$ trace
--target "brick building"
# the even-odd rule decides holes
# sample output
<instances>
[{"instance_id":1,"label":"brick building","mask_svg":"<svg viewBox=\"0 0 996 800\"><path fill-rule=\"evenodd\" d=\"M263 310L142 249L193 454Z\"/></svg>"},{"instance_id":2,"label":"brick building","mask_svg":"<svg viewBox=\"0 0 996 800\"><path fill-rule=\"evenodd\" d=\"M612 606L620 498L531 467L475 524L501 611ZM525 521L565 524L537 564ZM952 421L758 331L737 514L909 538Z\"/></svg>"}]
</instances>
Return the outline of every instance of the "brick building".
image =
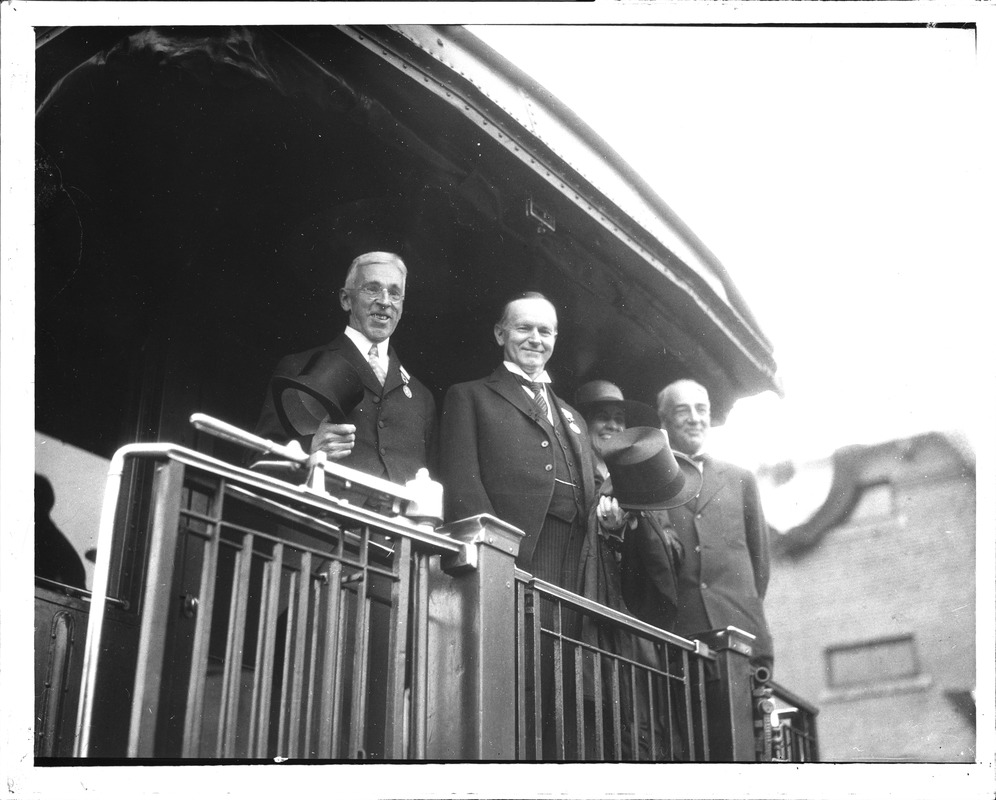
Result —
<instances>
[{"instance_id":1,"label":"brick building","mask_svg":"<svg viewBox=\"0 0 996 800\"><path fill-rule=\"evenodd\" d=\"M819 705L820 756L825 761L973 761L975 757L975 457L957 436L929 433L902 440L840 449L827 461L762 469L759 477L773 538L772 578L765 605L776 646L775 678Z\"/></svg>"}]
</instances>

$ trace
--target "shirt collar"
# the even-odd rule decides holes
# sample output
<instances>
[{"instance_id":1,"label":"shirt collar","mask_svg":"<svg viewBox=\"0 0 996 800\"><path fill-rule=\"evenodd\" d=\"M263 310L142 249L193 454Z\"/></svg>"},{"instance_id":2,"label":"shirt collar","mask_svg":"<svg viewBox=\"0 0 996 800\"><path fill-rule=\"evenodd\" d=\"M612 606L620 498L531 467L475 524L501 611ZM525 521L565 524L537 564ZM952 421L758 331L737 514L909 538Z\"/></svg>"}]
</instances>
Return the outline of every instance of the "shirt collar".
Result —
<instances>
[{"instance_id":1,"label":"shirt collar","mask_svg":"<svg viewBox=\"0 0 996 800\"><path fill-rule=\"evenodd\" d=\"M515 375L521 376L531 382L538 383L550 383L551 380L545 368L537 377L532 377L526 374L516 363L505 360L504 365L508 371Z\"/></svg>"},{"instance_id":2,"label":"shirt collar","mask_svg":"<svg viewBox=\"0 0 996 800\"><path fill-rule=\"evenodd\" d=\"M383 359L387 357L389 345L389 338L379 343L372 342L362 333L351 326L347 326L345 330L346 335L356 346L364 357L367 358L371 346L377 346L378 358Z\"/></svg>"}]
</instances>

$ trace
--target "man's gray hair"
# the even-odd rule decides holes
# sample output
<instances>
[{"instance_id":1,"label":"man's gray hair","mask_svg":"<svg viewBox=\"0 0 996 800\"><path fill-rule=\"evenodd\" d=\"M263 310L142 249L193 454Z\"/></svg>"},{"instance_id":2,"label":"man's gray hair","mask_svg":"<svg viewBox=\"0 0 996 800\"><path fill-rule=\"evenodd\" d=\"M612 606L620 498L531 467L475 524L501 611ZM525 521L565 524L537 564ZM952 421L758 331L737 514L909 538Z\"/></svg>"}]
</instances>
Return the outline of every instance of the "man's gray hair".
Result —
<instances>
[{"instance_id":1,"label":"man's gray hair","mask_svg":"<svg viewBox=\"0 0 996 800\"><path fill-rule=\"evenodd\" d=\"M372 264L384 264L397 267L402 275L402 284L406 283L407 275L407 269L402 259L396 254L384 251L372 251L356 257L352 262L348 270L344 283L344 288L350 291L355 289L356 275L360 268Z\"/></svg>"},{"instance_id":2,"label":"man's gray hair","mask_svg":"<svg viewBox=\"0 0 996 800\"><path fill-rule=\"evenodd\" d=\"M694 379L686 378L673 381L660 390L656 398L656 404L659 412L669 410L671 402L671 398L676 388L681 385L691 384L699 387L708 395L708 390L700 383Z\"/></svg>"},{"instance_id":3,"label":"man's gray hair","mask_svg":"<svg viewBox=\"0 0 996 800\"><path fill-rule=\"evenodd\" d=\"M538 299L543 300L550 304L554 309L555 316L557 313L556 307L550 299L540 292L536 291L527 291L516 296L507 301L503 307L502 312L497 323L498 327L505 329L508 319L510 306L515 302L525 299Z\"/></svg>"}]
</instances>

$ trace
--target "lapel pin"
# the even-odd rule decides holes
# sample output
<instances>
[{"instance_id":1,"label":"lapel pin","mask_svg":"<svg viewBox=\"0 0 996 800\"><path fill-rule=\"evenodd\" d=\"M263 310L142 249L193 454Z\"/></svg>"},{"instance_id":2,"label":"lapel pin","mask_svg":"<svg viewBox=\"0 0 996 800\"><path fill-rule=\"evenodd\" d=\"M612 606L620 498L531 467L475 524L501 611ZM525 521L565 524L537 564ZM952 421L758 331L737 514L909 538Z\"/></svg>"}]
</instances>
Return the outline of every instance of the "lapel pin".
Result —
<instances>
[{"instance_id":1,"label":"lapel pin","mask_svg":"<svg viewBox=\"0 0 996 800\"><path fill-rule=\"evenodd\" d=\"M572 413L562 406L560 409L570 428L575 434L580 435L581 431L575 422Z\"/></svg>"}]
</instances>

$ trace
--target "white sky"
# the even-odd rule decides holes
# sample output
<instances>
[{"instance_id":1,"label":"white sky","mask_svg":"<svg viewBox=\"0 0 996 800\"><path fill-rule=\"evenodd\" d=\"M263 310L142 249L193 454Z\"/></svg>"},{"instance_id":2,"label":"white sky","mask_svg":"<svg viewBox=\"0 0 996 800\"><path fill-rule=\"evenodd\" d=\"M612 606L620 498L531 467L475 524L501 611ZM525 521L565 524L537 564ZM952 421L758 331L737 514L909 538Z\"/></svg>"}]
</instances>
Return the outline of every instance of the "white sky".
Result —
<instances>
[{"instance_id":1,"label":"white sky","mask_svg":"<svg viewBox=\"0 0 996 800\"><path fill-rule=\"evenodd\" d=\"M626 159L723 262L774 346L786 399L771 393L739 402L727 424L713 433L713 450L747 466L784 459L819 457L850 443L882 441L927 430L963 429L977 441L980 415L992 402L975 406L984 372L991 374L988 278L994 262L991 245L982 236L993 184L982 171L981 113L992 103L992 81L979 82L974 31L950 29L679 27L639 26L472 26L472 30L571 106Z\"/></svg>"}]
</instances>

